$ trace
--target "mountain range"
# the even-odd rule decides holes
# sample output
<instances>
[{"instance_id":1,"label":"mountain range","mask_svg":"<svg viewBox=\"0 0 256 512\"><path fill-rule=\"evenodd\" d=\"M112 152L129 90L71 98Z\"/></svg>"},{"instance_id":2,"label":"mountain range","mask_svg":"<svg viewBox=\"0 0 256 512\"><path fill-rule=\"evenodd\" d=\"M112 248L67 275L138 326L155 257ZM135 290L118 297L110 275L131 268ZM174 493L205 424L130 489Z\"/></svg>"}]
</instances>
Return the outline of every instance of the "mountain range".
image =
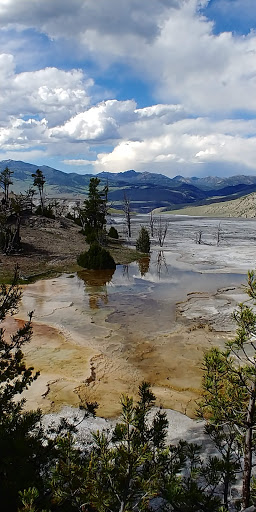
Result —
<instances>
[{"instance_id":1,"label":"mountain range","mask_svg":"<svg viewBox=\"0 0 256 512\"><path fill-rule=\"evenodd\" d=\"M122 208L124 193L130 201L131 208L136 211L146 212L159 207L170 210L184 207L188 205L200 205L229 200L238 198L256 191L256 176L237 175L230 177L215 177L211 176L202 178L177 176L170 178L162 174L146 172L137 172L133 169L118 173L102 172L97 175L103 185L108 184L109 190L109 201L117 208ZM32 173L35 173L39 167L46 179L46 196L56 198L65 197L69 199L82 198L87 196L90 178L96 176L91 174L66 173L48 166L38 166L21 161L3 160L0 164L0 172L7 167L13 172L12 178L13 184L11 188L15 193L25 192L33 183Z\"/></svg>"}]
</instances>

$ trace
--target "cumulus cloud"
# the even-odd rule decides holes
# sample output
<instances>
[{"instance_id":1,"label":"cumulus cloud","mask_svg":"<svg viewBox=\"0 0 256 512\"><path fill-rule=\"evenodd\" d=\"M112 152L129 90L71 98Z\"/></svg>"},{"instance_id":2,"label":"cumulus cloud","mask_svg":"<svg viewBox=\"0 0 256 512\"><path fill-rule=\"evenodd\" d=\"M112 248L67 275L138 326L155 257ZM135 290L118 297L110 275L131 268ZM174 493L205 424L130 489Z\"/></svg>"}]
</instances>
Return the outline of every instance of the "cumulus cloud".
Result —
<instances>
[{"instance_id":1,"label":"cumulus cloud","mask_svg":"<svg viewBox=\"0 0 256 512\"><path fill-rule=\"evenodd\" d=\"M95 163L95 168L99 171L104 171L119 172L131 168L135 168L138 170L149 170L155 172L162 172L170 177L182 173L182 169L186 169L190 175L196 175L200 174L199 166L202 164L217 163L223 164L232 163L239 166L249 172L252 172L255 167L256 151L256 137L250 139L246 139L239 137L223 136L223 134L216 134L211 136L183 135L179 140L177 135L172 135L149 139L142 141L123 141L118 144L111 153L100 153Z\"/></svg>"},{"instance_id":2,"label":"cumulus cloud","mask_svg":"<svg viewBox=\"0 0 256 512\"><path fill-rule=\"evenodd\" d=\"M87 106L90 102L89 89L93 86L93 81L84 76L84 73L80 70L65 71L51 67L31 72L16 73L13 55L3 54L0 57L0 66L1 70L0 79L0 118L3 123L10 115L47 117L49 125L69 119L71 115L76 113Z\"/></svg>"},{"instance_id":3,"label":"cumulus cloud","mask_svg":"<svg viewBox=\"0 0 256 512\"><path fill-rule=\"evenodd\" d=\"M161 101L180 103L195 112L230 111L238 109L256 109L256 95L254 94L256 82L256 35L252 31L246 36L238 36L228 32L214 34L214 23L201 14L201 8L209 2L200 0L132 0L128 2L124 0L76 0L71 3L66 0L47 0L43 2L36 0L21 2L14 0L5 0L0 7L0 19L5 26L32 27L56 39L75 39L79 45L79 51L86 55L90 54L104 66L110 65L114 61L127 63L142 77L153 82L157 99ZM235 0L232 4L238 13L242 4L240 0ZM220 9L227 9L227 1L219 0ZM256 11L248 0L245 4L251 6L250 12Z\"/></svg>"},{"instance_id":4,"label":"cumulus cloud","mask_svg":"<svg viewBox=\"0 0 256 512\"><path fill-rule=\"evenodd\" d=\"M215 111L228 112L238 109L256 110L256 98L254 93L256 81L256 37L254 33L241 37L237 37L227 32L217 35L213 35L213 23L192 10L192 3L187 3L182 10L176 10L164 25L160 36L152 47L145 49L144 60L144 67L149 75L153 73L161 78L156 81L156 87L159 97L166 101L175 98L194 112L205 113Z\"/></svg>"},{"instance_id":5,"label":"cumulus cloud","mask_svg":"<svg viewBox=\"0 0 256 512\"><path fill-rule=\"evenodd\" d=\"M134 112L135 108L135 102L130 100L118 102L117 100L109 100L80 113L73 117L62 126L55 127L51 130L51 134L57 138L70 138L75 140L98 141L107 141L110 139L114 139L119 138L119 126L132 120L135 116Z\"/></svg>"},{"instance_id":6,"label":"cumulus cloud","mask_svg":"<svg viewBox=\"0 0 256 512\"><path fill-rule=\"evenodd\" d=\"M120 101L113 99L92 103L94 83L81 69L64 70L52 65L43 69L16 71L14 57L8 53L0 55L0 139L2 151L9 152L16 150L24 153L28 148L43 147L49 156L59 155L66 165L90 165L93 157L95 170L121 171L129 168L152 170L174 175L188 168L190 173L197 174L199 167L217 162L243 166L247 170L254 169L256 158L256 120L234 119L236 111L256 112L256 35L254 31L241 35L228 32L216 33L213 21L206 17L211 8L208 0L99 0L43 0L23 0L1 0L0 5L0 24L4 33L11 29L25 38L31 29L54 40L55 48L62 48L63 40L70 49L74 41L79 51L80 62L89 57L98 63L97 74L114 64L125 64L128 76L130 70L150 87L155 96L157 104L139 108L132 99ZM244 5L246 12L254 11L250 0L233 0L232 7L237 16ZM216 0L215 4L223 13L227 12L228 0Z\"/></svg>"},{"instance_id":7,"label":"cumulus cloud","mask_svg":"<svg viewBox=\"0 0 256 512\"><path fill-rule=\"evenodd\" d=\"M111 0L107 2L103 0L75 0L71 2L67 0L43 0L25 0L21 3L14 0L2 0L0 7L0 18L2 26L31 27L35 27L39 30L46 33L52 38L61 37L85 37L87 33L96 30L106 34L123 36L127 34L135 34L148 41L157 36L160 29L160 25L169 9L180 5L182 0L140 0Z\"/></svg>"},{"instance_id":8,"label":"cumulus cloud","mask_svg":"<svg viewBox=\"0 0 256 512\"><path fill-rule=\"evenodd\" d=\"M164 173L171 176L181 173L185 170L194 175L198 174L200 165L219 162L224 164L229 163L242 167L250 172L255 168L256 154L256 120L243 120L227 119L213 122L210 118L186 118L169 123L168 118L164 124L163 119L160 115L159 118L149 119L144 125L140 123L140 136L135 140L125 139L120 141L111 152L100 153L94 165L98 171L106 171L117 172L132 168L139 170L145 169ZM132 124L127 125L127 131L138 130L136 119ZM161 111L161 105L157 110ZM122 130L125 132L125 125Z\"/></svg>"},{"instance_id":9,"label":"cumulus cloud","mask_svg":"<svg viewBox=\"0 0 256 512\"><path fill-rule=\"evenodd\" d=\"M109 100L87 108L64 123L50 128L47 119L22 119L11 116L8 125L0 127L0 146L7 151L14 149L21 152L32 146L45 146L48 155L61 155L63 164L70 166L94 166L95 172L104 170L114 172L124 171L130 168L145 169L164 173L170 176L189 170L189 174L198 174L201 166L216 162L231 163L250 169L254 169L256 158L256 120L230 119L213 120L209 117L193 117L180 105L159 104L139 109L134 101L130 100L125 101ZM100 146L106 144L113 147L107 152L102 152Z\"/></svg>"}]
</instances>

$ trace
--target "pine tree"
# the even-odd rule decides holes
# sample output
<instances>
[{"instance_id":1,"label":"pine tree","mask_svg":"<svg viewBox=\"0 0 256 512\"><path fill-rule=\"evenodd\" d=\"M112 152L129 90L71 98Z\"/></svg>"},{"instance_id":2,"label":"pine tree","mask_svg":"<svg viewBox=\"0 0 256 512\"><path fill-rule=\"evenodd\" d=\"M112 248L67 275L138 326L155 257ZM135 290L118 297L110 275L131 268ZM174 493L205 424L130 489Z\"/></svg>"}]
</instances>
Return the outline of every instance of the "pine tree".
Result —
<instances>
[{"instance_id":1,"label":"pine tree","mask_svg":"<svg viewBox=\"0 0 256 512\"><path fill-rule=\"evenodd\" d=\"M83 229L88 239L89 243L99 239L106 223L107 207L107 199L108 187L106 186L100 191L99 189L100 179L96 178L91 178L89 186L88 198L84 202L84 207L80 211L80 218Z\"/></svg>"},{"instance_id":2,"label":"pine tree","mask_svg":"<svg viewBox=\"0 0 256 512\"><path fill-rule=\"evenodd\" d=\"M200 413L207 421L207 429L221 454L226 466L226 495L228 492L228 487L233 480L238 463L242 466L242 504L245 509L250 505L252 472L252 457L254 449L254 433L256 425L255 403L256 399L256 316L252 308L247 304L241 303L233 314L237 324L237 329L235 338L227 343L224 351L214 349L206 354L204 362L203 395L200 405ZM254 272L248 272L248 280L247 293L252 300L256 301L256 278Z\"/></svg>"},{"instance_id":3,"label":"pine tree","mask_svg":"<svg viewBox=\"0 0 256 512\"><path fill-rule=\"evenodd\" d=\"M150 251L150 239L148 231L145 227L142 226L140 230L138 238L136 242L136 249L141 252L144 253L149 253Z\"/></svg>"},{"instance_id":4,"label":"pine tree","mask_svg":"<svg viewBox=\"0 0 256 512\"><path fill-rule=\"evenodd\" d=\"M4 510L17 511L18 492L28 486L30 482L35 482L39 476L39 460L37 456L42 450L40 429L35 428L42 414L38 411L23 413L24 399L16 399L20 394L31 385L34 380L38 377L38 373L33 373L33 368L26 366L21 349L23 345L29 342L32 334L32 328L31 324L32 314L30 312L28 321L7 339L6 339L4 326L0 327L0 455L0 484L1 506ZM18 286L18 270L17 267L11 285L2 284L0 288L0 324L4 321L7 315L13 314L17 309L21 296L21 292Z\"/></svg>"}]
</instances>

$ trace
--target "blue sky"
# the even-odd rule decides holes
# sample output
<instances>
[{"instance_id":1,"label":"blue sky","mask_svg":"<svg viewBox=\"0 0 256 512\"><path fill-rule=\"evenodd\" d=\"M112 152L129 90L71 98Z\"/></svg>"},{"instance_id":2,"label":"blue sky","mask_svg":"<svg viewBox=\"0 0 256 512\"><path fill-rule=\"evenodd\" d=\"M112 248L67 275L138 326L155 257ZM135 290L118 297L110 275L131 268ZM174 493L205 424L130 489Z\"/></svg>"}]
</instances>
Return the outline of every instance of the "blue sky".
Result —
<instances>
[{"instance_id":1,"label":"blue sky","mask_svg":"<svg viewBox=\"0 0 256 512\"><path fill-rule=\"evenodd\" d=\"M117 172L129 169L162 173L172 177L178 174L186 176L256 174L256 0L74 0L22 0L0 0L0 159L22 160L39 165L49 165L67 172L96 173L103 171Z\"/></svg>"}]
</instances>

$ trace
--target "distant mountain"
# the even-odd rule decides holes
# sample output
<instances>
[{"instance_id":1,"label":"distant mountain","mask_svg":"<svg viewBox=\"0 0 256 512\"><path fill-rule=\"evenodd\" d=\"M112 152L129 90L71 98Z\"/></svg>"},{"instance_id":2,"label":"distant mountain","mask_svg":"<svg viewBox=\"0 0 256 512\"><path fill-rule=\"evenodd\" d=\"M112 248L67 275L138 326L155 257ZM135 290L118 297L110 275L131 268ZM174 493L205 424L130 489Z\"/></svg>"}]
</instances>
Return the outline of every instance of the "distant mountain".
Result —
<instances>
[{"instance_id":1,"label":"distant mountain","mask_svg":"<svg viewBox=\"0 0 256 512\"><path fill-rule=\"evenodd\" d=\"M21 161L7 160L0 161L0 171L2 171L6 166L13 171L13 189L16 193L21 192L25 192L33 182L32 173L35 173L38 168L42 171L46 178L47 195L48 194L52 196L65 195L77 195L86 194L88 190L88 186L91 176L92 175L82 175L74 173L67 174L62 171L46 166L38 166Z\"/></svg>"},{"instance_id":2,"label":"distant mountain","mask_svg":"<svg viewBox=\"0 0 256 512\"><path fill-rule=\"evenodd\" d=\"M211 190L216 190L224 188L229 186L246 185L250 186L256 184L256 176L236 175L237 176L227 177L222 178L220 177L210 176L201 178L193 177L185 178L181 176L177 176L173 178L174 181L192 184L201 189L206 191Z\"/></svg>"},{"instance_id":3,"label":"distant mountain","mask_svg":"<svg viewBox=\"0 0 256 512\"><path fill-rule=\"evenodd\" d=\"M101 179L108 181L109 184L115 183L115 184L119 183L123 185L125 182L129 185L159 185L168 187L172 186L173 179L169 178L165 175L147 172L137 172L133 170L128 170L128 171L117 173L103 172L96 175Z\"/></svg>"},{"instance_id":4,"label":"distant mountain","mask_svg":"<svg viewBox=\"0 0 256 512\"><path fill-rule=\"evenodd\" d=\"M170 178L162 174L146 172L137 172L133 169L118 173L102 172L97 175L103 185L108 183L109 191L109 199L116 208L122 208L124 195L130 200L131 208L137 211L146 212L161 207L168 210L189 205L200 205L237 198L256 191L256 176L235 176L227 178L213 177L206 177L202 178L177 176ZM93 175L88 174L66 173L48 166L39 166L21 161L3 160L0 164L0 173L7 165L13 172L13 184L11 188L15 193L24 192L33 184L32 174L40 167L46 179L46 193L48 197L64 197L71 198L86 197L90 180Z\"/></svg>"}]
</instances>

